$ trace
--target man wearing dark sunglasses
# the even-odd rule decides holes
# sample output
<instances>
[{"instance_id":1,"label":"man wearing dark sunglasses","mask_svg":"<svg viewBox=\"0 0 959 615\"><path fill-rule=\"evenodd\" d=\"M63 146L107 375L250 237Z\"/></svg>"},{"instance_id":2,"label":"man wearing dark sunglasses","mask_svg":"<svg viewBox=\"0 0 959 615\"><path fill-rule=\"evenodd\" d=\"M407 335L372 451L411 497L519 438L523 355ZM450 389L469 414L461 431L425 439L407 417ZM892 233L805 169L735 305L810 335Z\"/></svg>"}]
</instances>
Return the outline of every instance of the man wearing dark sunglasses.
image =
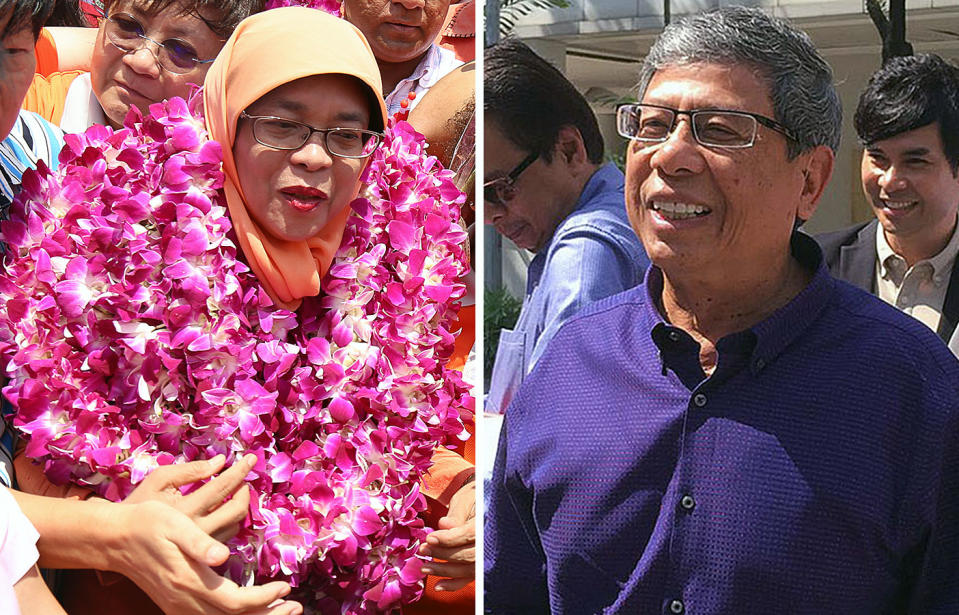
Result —
<instances>
[{"instance_id":1,"label":"man wearing dark sunglasses","mask_svg":"<svg viewBox=\"0 0 959 615\"><path fill-rule=\"evenodd\" d=\"M91 72L73 71L35 78L24 107L36 111L68 132L80 132L94 124L120 125L133 105L146 112L150 104L175 96L186 97L194 84L202 84L207 70L228 36L243 18L262 9L263 0L106 0L91 60Z\"/></svg>"},{"instance_id":2,"label":"man wearing dark sunglasses","mask_svg":"<svg viewBox=\"0 0 959 615\"><path fill-rule=\"evenodd\" d=\"M506 40L486 50L484 71L485 147L484 207L486 221L520 248L536 252L527 272L527 292L516 328L502 331L486 404L488 412L504 412L514 391L535 363L560 325L584 306L640 283L648 261L627 219L623 197L624 176L612 163L602 165L604 146L597 122L585 99L561 73L518 40Z\"/></svg>"}]
</instances>

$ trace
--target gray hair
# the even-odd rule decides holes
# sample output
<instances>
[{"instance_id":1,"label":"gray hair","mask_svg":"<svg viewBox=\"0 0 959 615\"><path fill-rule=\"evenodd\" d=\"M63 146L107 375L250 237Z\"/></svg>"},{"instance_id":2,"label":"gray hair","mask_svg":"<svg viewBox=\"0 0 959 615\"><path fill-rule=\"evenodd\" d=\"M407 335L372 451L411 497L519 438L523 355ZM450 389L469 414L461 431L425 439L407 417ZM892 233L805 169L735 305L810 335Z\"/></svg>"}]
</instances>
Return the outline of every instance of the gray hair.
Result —
<instances>
[{"instance_id":1,"label":"gray hair","mask_svg":"<svg viewBox=\"0 0 959 615\"><path fill-rule=\"evenodd\" d=\"M835 152L839 149L842 114L841 104L834 86L831 68L816 50L808 36L784 20L771 17L758 8L726 7L685 19L666 27L651 49L640 72L639 93L643 96L655 72L666 67L702 63L725 64L746 64L757 70L769 87L776 120L791 130L799 143L789 140L788 153L790 159L819 145L827 145Z\"/></svg>"}]
</instances>

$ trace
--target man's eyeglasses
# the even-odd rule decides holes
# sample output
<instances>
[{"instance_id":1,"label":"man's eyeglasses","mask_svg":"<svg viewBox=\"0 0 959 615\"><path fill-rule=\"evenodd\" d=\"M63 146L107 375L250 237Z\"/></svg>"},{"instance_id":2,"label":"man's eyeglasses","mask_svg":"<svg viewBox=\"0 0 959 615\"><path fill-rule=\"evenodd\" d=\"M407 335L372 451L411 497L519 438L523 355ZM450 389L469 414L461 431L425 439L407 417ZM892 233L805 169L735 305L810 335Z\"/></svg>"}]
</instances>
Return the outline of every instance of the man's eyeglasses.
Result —
<instances>
[{"instance_id":1,"label":"man's eyeglasses","mask_svg":"<svg viewBox=\"0 0 959 615\"><path fill-rule=\"evenodd\" d=\"M301 148L316 132L323 135L325 148L332 155L344 158L365 158L371 155L381 142L382 135L374 131L359 129L338 127L321 129L297 121L271 116L256 116L248 114L244 110L239 117L251 120L254 139L262 145L281 150L295 150Z\"/></svg>"},{"instance_id":2,"label":"man's eyeglasses","mask_svg":"<svg viewBox=\"0 0 959 615\"><path fill-rule=\"evenodd\" d=\"M694 139L704 146L728 148L748 148L754 144L757 131L757 124L761 124L782 134L793 141L799 141L790 130L777 121L762 115L741 111L717 109L703 109L683 111L662 106L642 103L620 105L616 112L617 131L623 137L644 142L665 142L674 129L678 115L686 115L690 117Z\"/></svg>"},{"instance_id":3,"label":"man's eyeglasses","mask_svg":"<svg viewBox=\"0 0 959 615\"><path fill-rule=\"evenodd\" d=\"M161 68L175 74L187 74L199 65L211 63L214 59L198 59L196 49L189 43L179 38L170 38L160 42L146 36L143 26L131 15L121 12L106 17L105 33L108 41L113 45L125 53L136 52L150 41L157 46L156 51L149 49Z\"/></svg>"},{"instance_id":4,"label":"man's eyeglasses","mask_svg":"<svg viewBox=\"0 0 959 615\"><path fill-rule=\"evenodd\" d=\"M488 182L483 184L484 194L484 200L492 204L503 206L515 197L516 193L515 181L530 165L538 159L539 153L531 153L524 159L505 176L494 179Z\"/></svg>"}]
</instances>

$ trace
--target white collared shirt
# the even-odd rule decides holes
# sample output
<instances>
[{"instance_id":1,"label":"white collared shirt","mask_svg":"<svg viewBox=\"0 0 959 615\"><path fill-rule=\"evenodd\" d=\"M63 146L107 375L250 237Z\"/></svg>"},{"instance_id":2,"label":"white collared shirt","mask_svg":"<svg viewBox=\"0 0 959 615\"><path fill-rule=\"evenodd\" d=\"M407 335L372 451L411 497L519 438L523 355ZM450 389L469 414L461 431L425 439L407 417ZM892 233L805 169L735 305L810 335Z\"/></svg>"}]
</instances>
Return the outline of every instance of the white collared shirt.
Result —
<instances>
[{"instance_id":1,"label":"white collared shirt","mask_svg":"<svg viewBox=\"0 0 959 615\"><path fill-rule=\"evenodd\" d=\"M876 280L878 297L929 326L933 331L937 332L953 266L959 250L959 224L957 224L951 238L943 250L931 258L922 260L909 267L904 259L893 251L886 239L881 225L877 226L876 240L877 252L877 271Z\"/></svg>"},{"instance_id":2,"label":"white collared shirt","mask_svg":"<svg viewBox=\"0 0 959 615\"><path fill-rule=\"evenodd\" d=\"M65 133L81 133L94 124L107 125L107 120L103 110L93 91L90 73L86 73L77 77L71 82L64 100L64 110L61 118L60 127Z\"/></svg>"},{"instance_id":3,"label":"white collared shirt","mask_svg":"<svg viewBox=\"0 0 959 615\"><path fill-rule=\"evenodd\" d=\"M389 116L401 110L401 102L407 99L410 92L414 92L416 96L410 103L407 110L412 110L429 88L440 79L464 63L456 59L454 52L441 47L434 43L430 46L422 60L410 76L400 81L395 88L385 99Z\"/></svg>"}]
</instances>

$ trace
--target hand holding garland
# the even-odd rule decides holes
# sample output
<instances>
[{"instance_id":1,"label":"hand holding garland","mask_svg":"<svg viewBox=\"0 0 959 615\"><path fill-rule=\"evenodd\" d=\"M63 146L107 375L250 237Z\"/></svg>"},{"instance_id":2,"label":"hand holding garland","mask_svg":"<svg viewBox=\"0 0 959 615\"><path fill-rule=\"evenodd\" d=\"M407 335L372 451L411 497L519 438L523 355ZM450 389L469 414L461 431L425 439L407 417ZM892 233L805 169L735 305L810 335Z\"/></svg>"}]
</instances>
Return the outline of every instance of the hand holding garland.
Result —
<instances>
[{"instance_id":1,"label":"hand holding garland","mask_svg":"<svg viewBox=\"0 0 959 615\"><path fill-rule=\"evenodd\" d=\"M209 477L222 468L224 459L220 458L160 468L147 479L121 504L95 498L84 501L40 496L13 491L18 503L41 535L38 545L41 566L55 568L91 568L116 572L130 578L167 614L206 615L234 614L253 615L298 615L303 609L298 603L279 600L291 590L286 582L273 582L261 586L241 587L217 574L211 567L222 564L228 556L228 548L207 533L222 533L244 517L248 509L249 497L246 488L237 491L253 463L246 458L187 496L173 495L176 487Z\"/></svg>"},{"instance_id":2,"label":"hand holding garland","mask_svg":"<svg viewBox=\"0 0 959 615\"><path fill-rule=\"evenodd\" d=\"M425 565L423 569L427 574L449 578L436 584L437 591L456 591L464 587L475 579L476 534L475 503L475 481L472 477L452 496L446 516L438 521L439 529L429 534L424 545L420 549L420 554L432 557L433 561Z\"/></svg>"}]
</instances>

